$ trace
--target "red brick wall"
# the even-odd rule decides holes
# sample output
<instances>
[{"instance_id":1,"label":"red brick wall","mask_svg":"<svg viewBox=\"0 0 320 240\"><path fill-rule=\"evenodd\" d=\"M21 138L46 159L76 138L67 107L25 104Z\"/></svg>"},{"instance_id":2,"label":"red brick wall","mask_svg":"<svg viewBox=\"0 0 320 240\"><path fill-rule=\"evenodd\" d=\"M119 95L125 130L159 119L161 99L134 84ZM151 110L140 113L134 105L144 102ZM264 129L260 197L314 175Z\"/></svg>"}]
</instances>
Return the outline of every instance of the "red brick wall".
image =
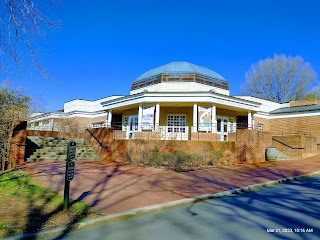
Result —
<instances>
[{"instance_id":1,"label":"red brick wall","mask_svg":"<svg viewBox=\"0 0 320 240\"><path fill-rule=\"evenodd\" d=\"M67 132L49 131L29 130L27 130L26 132L26 136L30 136L47 137L64 138L84 138L85 136L85 132L81 131L82 132Z\"/></svg>"},{"instance_id":2,"label":"red brick wall","mask_svg":"<svg viewBox=\"0 0 320 240\"><path fill-rule=\"evenodd\" d=\"M102 116L100 117L89 118L85 117L79 117L61 118L57 118L49 119L38 121L39 122L43 122L44 125L45 123L44 130L51 119L52 121L53 119L53 127L56 128L63 128L68 126L69 127L72 129L79 129L81 130L86 128L90 128L92 127L92 123L103 122L107 121L105 116ZM51 129L46 129L49 130Z\"/></svg>"},{"instance_id":3,"label":"red brick wall","mask_svg":"<svg viewBox=\"0 0 320 240\"><path fill-rule=\"evenodd\" d=\"M160 132L150 132L144 131L146 132L137 132L134 134L134 138L136 139L151 140L159 140L160 138Z\"/></svg>"},{"instance_id":4,"label":"red brick wall","mask_svg":"<svg viewBox=\"0 0 320 240\"><path fill-rule=\"evenodd\" d=\"M244 129L238 129L236 133L229 133L229 142L209 141L173 141L153 140L149 138L149 140L138 139L132 140L115 140L114 135L117 130L114 131L112 128L96 128L94 129L90 129L92 136L89 132L77 133L70 133L38 131L27 131L27 135L43 136L48 137L67 137L86 138L98 154L102 160L107 161L124 161L124 160L128 151L135 146L139 148L143 142L145 148L148 148L151 152L155 144L159 146L159 150L165 152L177 150L181 150L190 153L198 153L207 154L213 149L221 150L228 159L228 161L246 163L265 162L265 152L267 148L273 145L272 138L272 133L264 131L255 131ZM301 138L301 135L299 141L294 137L288 140L292 145L297 146L303 144L306 146L304 151L301 156L304 157L308 156L316 150L315 138L307 137ZM140 136L142 139L143 135Z\"/></svg>"},{"instance_id":5,"label":"red brick wall","mask_svg":"<svg viewBox=\"0 0 320 240\"><path fill-rule=\"evenodd\" d=\"M259 124L260 123L264 124L264 131L269 131L273 133L278 135L281 134L286 134L298 132L305 134L303 133L309 134L316 137L317 141L317 144L320 145L320 116L308 116L306 117L297 117L283 118L269 119L257 117L255 117L255 125Z\"/></svg>"},{"instance_id":6,"label":"red brick wall","mask_svg":"<svg viewBox=\"0 0 320 240\"><path fill-rule=\"evenodd\" d=\"M208 157L213 150L222 152L223 156L219 161L226 163L232 163L236 161L236 147L235 142L228 142L206 141L190 141L168 140L151 140L147 141L134 139L136 140L114 140L112 144L112 161L127 162L127 153L136 154L138 155L143 154L147 155L150 157L156 144L161 153L165 153L172 152L176 150L180 150L189 153L194 153L198 154L202 156ZM134 151L136 153L131 153Z\"/></svg>"},{"instance_id":7,"label":"red brick wall","mask_svg":"<svg viewBox=\"0 0 320 240\"><path fill-rule=\"evenodd\" d=\"M96 128L90 130L93 136L88 132L82 133L63 133L39 131L28 131L28 135L32 133L38 136L67 137L85 137L103 161L124 161L129 150L128 144L130 144L131 149L135 144L138 149L142 142L151 152L155 143L159 146L159 150L164 152L180 150L190 153L208 154L213 149L222 151L228 160L234 162L251 163L265 161L265 152L266 148L272 145L271 134L266 132L246 130L248 129L239 130L235 133L229 133L229 142L222 142L213 140L209 141L174 141L170 140L166 141L162 140L152 140L149 134L149 139L142 139L148 137L145 132L134 134L141 139L130 140L114 140L114 134L120 131L118 130L114 130L111 128ZM210 136L215 134L210 133Z\"/></svg>"},{"instance_id":8,"label":"red brick wall","mask_svg":"<svg viewBox=\"0 0 320 240\"><path fill-rule=\"evenodd\" d=\"M220 139L220 135L215 133L205 132L192 132L191 135L191 140L198 141L218 141Z\"/></svg>"},{"instance_id":9,"label":"red brick wall","mask_svg":"<svg viewBox=\"0 0 320 240\"><path fill-rule=\"evenodd\" d=\"M237 158L239 162L252 163L261 162L265 162L265 152L268 147L272 146L272 136L270 132L250 130L246 129L238 129L236 133L231 133L230 137L236 140L237 148Z\"/></svg>"},{"instance_id":10,"label":"red brick wall","mask_svg":"<svg viewBox=\"0 0 320 240\"><path fill-rule=\"evenodd\" d=\"M74 119L76 123L79 128L90 128L92 127L92 123L103 122L107 121L105 116L101 116L101 117L90 118L78 117L72 118Z\"/></svg>"},{"instance_id":11,"label":"red brick wall","mask_svg":"<svg viewBox=\"0 0 320 240\"><path fill-rule=\"evenodd\" d=\"M13 162L13 164L20 165L24 163L24 159L25 147L23 146L16 146L19 145L24 145L26 141L26 130L27 122L25 121L17 123L17 124L14 129L11 141L11 145L9 157L9 160ZM6 167L10 169L12 166L7 165L9 166Z\"/></svg>"},{"instance_id":12,"label":"red brick wall","mask_svg":"<svg viewBox=\"0 0 320 240\"><path fill-rule=\"evenodd\" d=\"M113 138L113 129L104 127L102 128L90 128L89 131L86 131L85 137L98 155L99 155L100 159L106 161L111 161L112 159L111 160L112 151L111 153L112 148Z\"/></svg>"},{"instance_id":13,"label":"red brick wall","mask_svg":"<svg viewBox=\"0 0 320 240\"><path fill-rule=\"evenodd\" d=\"M291 135L289 136L273 136L273 146L277 148L277 150L292 158L303 158L313 156L317 154L318 154L316 139L315 137L299 135Z\"/></svg>"}]
</instances>

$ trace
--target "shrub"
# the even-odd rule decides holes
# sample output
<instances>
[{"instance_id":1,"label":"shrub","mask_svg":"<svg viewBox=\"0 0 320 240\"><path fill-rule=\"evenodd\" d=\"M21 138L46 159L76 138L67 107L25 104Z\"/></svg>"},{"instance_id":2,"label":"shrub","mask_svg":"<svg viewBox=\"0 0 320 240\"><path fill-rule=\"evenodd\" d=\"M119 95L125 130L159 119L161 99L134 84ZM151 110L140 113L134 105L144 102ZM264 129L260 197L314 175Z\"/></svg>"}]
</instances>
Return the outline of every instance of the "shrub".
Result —
<instances>
[{"instance_id":1,"label":"shrub","mask_svg":"<svg viewBox=\"0 0 320 240\"><path fill-rule=\"evenodd\" d=\"M221 151L217 150L212 150L209 155L210 160L208 164L211 165L218 165L218 163L219 159L223 157L223 153Z\"/></svg>"},{"instance_id":2,"label":"shrub","mask_svg":"<svg viewBox=\"0 0 320 240\"><path fill-rule=\"evenodd\" d=\"M148 164L148 160L150 157L150 151L147 147L147 145L145 141L141 140L135 141L136 140L132 140L128 141L126 156L128 162L139 165L142 164Z\"/></svg>"},{"instance_id":3,"label":"shrub","mask_svg":"<svg viewBox=\"0 0 320 240\"><path fill-rule=\"evenodd\" d=\"M163 155L164 161L168 162L168 167L178 172L189 170L194 170L192 169L197 168L202 165L203 161L203 157L197 154L190 154L180 150L176 150L176 151L166 154Z\"/></svg>"},{"instance_id":4,"label":"shrub","mask_svg":"<svg viewBox=\"0 0 320 240\"><path fill-rule=\"evenodd\" d=\"M159 150L157 145L154 145L154 147L151 158L150 159L150 166L153 166L157 167L162 166L163 162L163 157Z\"/></svg>"}]
</instances>

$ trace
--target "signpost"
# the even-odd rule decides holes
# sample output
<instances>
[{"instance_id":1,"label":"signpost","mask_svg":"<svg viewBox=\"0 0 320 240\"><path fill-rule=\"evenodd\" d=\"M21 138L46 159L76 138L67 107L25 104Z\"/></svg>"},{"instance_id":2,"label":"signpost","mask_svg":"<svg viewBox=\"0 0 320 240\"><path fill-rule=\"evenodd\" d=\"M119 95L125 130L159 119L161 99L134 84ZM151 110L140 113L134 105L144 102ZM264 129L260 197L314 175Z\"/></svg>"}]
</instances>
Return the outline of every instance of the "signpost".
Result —
<instances>
[{"instance_id":1,"label":"signpost","mask_svg":"<svg viewBox=\"0 0 320 240\"><path fill-rule=\"evenodd\" d=\"M76 142L72 140L68 143L67 151L66 166L65 179L64 198L64 209L68 209L69 203L69 199L70 181L72 181L73 180L75 172L75 167L76 147Z\"/></svg>"}]
</instances>

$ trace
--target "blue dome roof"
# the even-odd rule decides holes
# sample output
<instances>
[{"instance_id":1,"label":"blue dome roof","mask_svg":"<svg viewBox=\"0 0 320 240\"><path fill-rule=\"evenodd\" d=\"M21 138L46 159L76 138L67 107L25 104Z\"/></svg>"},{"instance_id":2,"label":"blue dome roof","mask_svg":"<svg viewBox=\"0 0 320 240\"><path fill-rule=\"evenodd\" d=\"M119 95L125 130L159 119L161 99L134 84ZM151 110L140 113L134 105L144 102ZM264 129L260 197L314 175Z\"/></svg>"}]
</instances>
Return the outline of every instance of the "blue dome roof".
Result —
<instances>
[{"instance_id":1,"label":"blue dome roof","mask_svg":"<svg viewBox=\"0 0 320 240\"><path fill-rule=\"evenodd\" d=\"M167 64L150 70L146 72L140 76L132 83L131 90L143 89L143 88L148 86L165 82L177 81L182 82L194 82L211 86L227 90L229 90L228 82L219 74L207 68L200 66L187 62L172 62Z\"/></svg>"},{"instance_id":2,"label":"blue dome roof","mask_svg":"<svg viewBox=\"0 0 320 240\"><path fill-rule=\"evenodd\" d=\"M144 73L137 78L136 81L140 81L140 80L152 77L159 74L166 73L195 73L207 76L216 79L226 81L221 75L207 68L200 66L187 62L172 62L167 64L166 64L150 70Z\"/></svg>"}]
</instances>

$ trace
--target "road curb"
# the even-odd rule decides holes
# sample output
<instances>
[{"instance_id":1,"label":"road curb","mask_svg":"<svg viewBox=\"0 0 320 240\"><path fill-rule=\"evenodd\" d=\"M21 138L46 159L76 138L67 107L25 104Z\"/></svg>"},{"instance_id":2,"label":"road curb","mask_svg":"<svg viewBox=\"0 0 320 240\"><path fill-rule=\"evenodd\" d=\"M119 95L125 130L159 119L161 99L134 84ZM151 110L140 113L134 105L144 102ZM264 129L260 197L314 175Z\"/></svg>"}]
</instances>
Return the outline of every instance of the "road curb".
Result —
<instances>
[{"instance_id":1,"label":"road curb","mask_svg":"<svg viewBox=\"0 0 320 240\"><path fill-rule=\"evenodd\" d=\"M250 185L243 187L221 192L213 194L207 194L189 198L173 201L135 209L106 216L78 223L72 225L44 231L33 233L27 234L23 234L7 238L4 240L26 239L35 237L39 238L43 238L60 234L68 232L72 230L77 230L92 226L97 225L104 223L113 222L126 219L133 217L155 212L161 211L167 209L173 208L179 206L187 205L211 199L223 197L241 193L269 186L276 185L282 183L300 179L317 175L320 175L320 171L314 172L302 175L285 178L280 179L257 184Z\"/></svg>"}]
</instances>

